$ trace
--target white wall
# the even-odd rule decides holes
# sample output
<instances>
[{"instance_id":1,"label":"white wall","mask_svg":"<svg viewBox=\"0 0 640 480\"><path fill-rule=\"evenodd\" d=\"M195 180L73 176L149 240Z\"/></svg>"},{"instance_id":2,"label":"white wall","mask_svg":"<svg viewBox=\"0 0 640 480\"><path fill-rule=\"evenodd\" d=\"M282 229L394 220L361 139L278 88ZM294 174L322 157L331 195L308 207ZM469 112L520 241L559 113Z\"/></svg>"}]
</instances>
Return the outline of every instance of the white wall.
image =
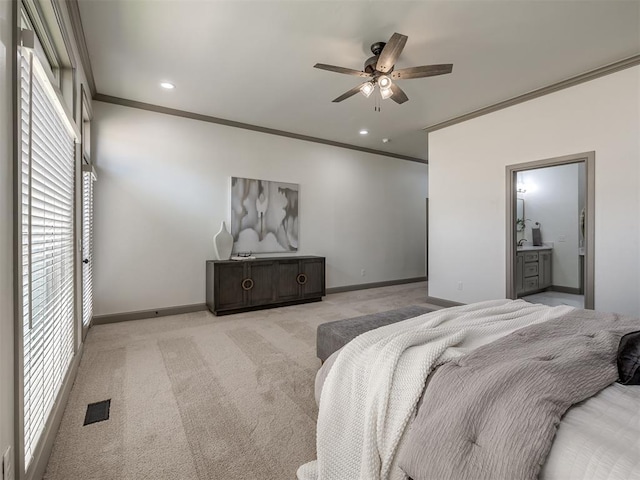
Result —
<instances>
[{"instance_id":1,"label":"white wall","mask_svg":"<svg viewBox=\"0 0 640 480\"><path fill-rule=\"evenodd\" d=\"M95 314L100 315L173 306L205 303L205 260L213 258L213 238L223 220L228 220L230 177L235 176L298 183L300 187L300 253L327 256L327 287L333 287L425 276L425 199L427 195L427 165L381 156L103 103L94 102L95 157L98 173L95 204Z\"/></svg>"},{"instance_id":2,"label":"white wall","mask_svg":"<svg viewBox=\"0 0 640 480\"><path fill-rule=\"evenodd\" d=\"M526 218L532 220L526 222L525 237L531 243L533 238L531 228L535 226L535 222L539 222L543 243L551 243L553 247L552 252L552 282L554 286L568 287L576 289L580 287L579 270L579 164L571 164L518 172L518 183L524 183L527 187L526 192L520 195L524 200Z\"/></svg>"},{"instance_id":3,"label":"white wall","mask_svg":"<svg viewBox=\"0 0 640 480\"><path fill-rule=\"evenodd\" d=\"M514 164L595 150L596 165L595 222L595 307L599 310L640 315L640 144L637 137L640 127L640 67L635 67L431 133L429 140L430 227L429 250L429 292L431 296L467 303L492 298L504 298L506 278L505 165ZM463 281L463 291L457 290L457 281Z\"/></svg>"},{"instance_id":4,"label":"white wall","mask_svg":"<svg viewBox=\"0 0 640 480\"><path fill-rule=\"evenodd\" d=\"M0 226L0 297L0 458L9 445L13 449L14 437L14 377L13 338L14 334L13 323L13 206L12 155L13 134L12 105L12 27L11 1L0 0Z\"/></svg>"}]
</instances>

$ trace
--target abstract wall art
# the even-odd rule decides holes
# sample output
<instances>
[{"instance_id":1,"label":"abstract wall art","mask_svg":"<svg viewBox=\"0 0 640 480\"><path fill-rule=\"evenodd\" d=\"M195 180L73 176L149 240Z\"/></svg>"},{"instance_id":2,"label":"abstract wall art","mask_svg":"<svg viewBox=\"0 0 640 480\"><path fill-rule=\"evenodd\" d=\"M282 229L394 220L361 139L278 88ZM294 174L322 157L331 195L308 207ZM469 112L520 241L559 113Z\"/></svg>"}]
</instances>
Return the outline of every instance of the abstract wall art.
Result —
<instances>
[{"instance_id":1,"label":"abstract wall art","mask_svg":"<svg viewBox=\"0 0 640 480\"><path fill-rule=\"evenodd\" d=\"M234 241L234 252L272 253L279 252L294 252L298 251L299 225L298 207L299 193L299 185L295 184L272 181L231 177L231 231Z\"/></svg>"}]
</instances>

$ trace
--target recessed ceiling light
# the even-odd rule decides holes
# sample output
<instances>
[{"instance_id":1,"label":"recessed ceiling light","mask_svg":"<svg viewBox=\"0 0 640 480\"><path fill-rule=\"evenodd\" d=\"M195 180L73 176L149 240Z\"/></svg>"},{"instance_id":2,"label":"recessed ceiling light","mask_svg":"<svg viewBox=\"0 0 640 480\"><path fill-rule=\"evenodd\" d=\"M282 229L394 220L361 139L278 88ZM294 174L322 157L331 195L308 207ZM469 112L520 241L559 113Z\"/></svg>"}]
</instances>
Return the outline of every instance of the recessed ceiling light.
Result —
<instances>
[{"instance_id":1,"label":"recessed ceiling light","mask_svg":"<svg viewBox=\"0 0 640 480\"><path fill-rule=\"evenodd\" d=\"M169 82L161 82L160 85L162 88L170 90L175 88L175 85Z\"/></svg>"},{"instance_id":2,"label":"recessed ceiling light","mask_svg":"<svg viewBox=\"0 0 640 480\"><path fill-rule=\"evenodd\" d=\"M369 133L368 130L364 129L361 129L359 132L360 135L367 135Z\"/></svg>"},{"instance_id":3,"label":"recessed ceiling light","mask_svg":"<svg viewBox=\"0 0 640 480\"><path fill-rule=\"evenodd\" d=\"M387 138L383 138L382 141L384 143L389 143L390 140Z\"/></svg>"}]
</instances>

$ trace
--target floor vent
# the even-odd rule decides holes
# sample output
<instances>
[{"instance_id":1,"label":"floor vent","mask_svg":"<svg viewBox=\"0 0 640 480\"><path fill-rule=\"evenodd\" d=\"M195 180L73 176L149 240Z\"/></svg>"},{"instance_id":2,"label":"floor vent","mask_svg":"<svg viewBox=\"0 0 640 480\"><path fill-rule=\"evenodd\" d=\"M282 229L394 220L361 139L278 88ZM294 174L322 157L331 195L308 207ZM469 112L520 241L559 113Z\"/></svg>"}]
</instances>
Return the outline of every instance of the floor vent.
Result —
<instances>
[{"instance_id":1,"label":"floor vent","mask_svg":"<svg viewBox=\"0 0 640 480\"><path fill-rule=\"evenodd\" d=\"M109 419L110 403L111 399L109 399L104 401L88 404L84 422L84 426L98 422L100 422Z\"/></svg>"}]
</instances>

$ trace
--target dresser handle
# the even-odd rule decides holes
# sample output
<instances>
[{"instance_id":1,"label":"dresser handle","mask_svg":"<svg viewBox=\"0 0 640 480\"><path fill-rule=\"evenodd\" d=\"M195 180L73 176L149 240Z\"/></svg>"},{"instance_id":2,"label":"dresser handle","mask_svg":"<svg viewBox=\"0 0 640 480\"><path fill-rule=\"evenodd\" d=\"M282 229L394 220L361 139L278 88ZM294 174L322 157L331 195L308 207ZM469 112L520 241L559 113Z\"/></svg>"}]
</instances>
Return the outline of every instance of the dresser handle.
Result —
<instances>
[{"instance_id":1,"label":"dresser handle","mask_svg":"<svg viewBox=\"0 0 640 480\"><path fill-rule=\"evenodd\" d=\"M242 281L241 285L243 289L243 290L248 291L252 289L254 285L254 281L250 278L247 278Z\"/></svg>"},{"instance_id":2,"label":"dresser handle","mask_svg":"<svg viewBox=\"0 0 640 480\"><path fill-rule=\"evenodd\" d=\"M301 273L297 275L296 280L299 285L305 285L307 282L307 278L306 274L302 273Z\"/></svg>"}]
</instances>

